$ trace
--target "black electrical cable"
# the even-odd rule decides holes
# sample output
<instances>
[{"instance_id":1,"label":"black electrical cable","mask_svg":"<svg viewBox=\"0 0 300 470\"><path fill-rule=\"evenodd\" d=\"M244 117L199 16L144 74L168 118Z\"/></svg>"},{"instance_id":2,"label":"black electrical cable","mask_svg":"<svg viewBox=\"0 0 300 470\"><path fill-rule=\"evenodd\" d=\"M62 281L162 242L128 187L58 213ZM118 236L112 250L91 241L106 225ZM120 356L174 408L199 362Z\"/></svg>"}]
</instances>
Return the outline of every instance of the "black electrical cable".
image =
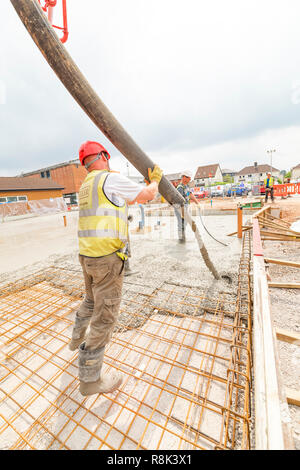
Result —
<instances>
[{"instance_id":1,"label":"black electrical cable","mask_svg":"<svg viewBox=\"0 0 300 470\"><path fill-rule=\"evenodd\" d=\"M201 222L205 230L211 238L212 238L219 243L227 247L228 245L218 240L209 232L204 224L203 220L202 219L200 207L198 206L199 213Z\"/></svg>"}]
</instances>

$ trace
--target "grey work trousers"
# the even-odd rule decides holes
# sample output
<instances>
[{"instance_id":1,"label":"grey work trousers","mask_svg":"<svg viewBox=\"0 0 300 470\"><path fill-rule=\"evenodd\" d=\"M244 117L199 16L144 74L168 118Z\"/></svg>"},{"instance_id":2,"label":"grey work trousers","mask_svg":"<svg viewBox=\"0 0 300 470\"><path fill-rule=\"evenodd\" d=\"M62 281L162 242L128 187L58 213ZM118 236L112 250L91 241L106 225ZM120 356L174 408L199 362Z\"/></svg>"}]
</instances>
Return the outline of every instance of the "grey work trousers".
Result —
<instances>
[{"instance_id":1,"label":"grey work trousers","mask_svg":"<svg viewBox=\"0 0 300 470\"><path fill-rule=\"evenodd\" d=\"M79 257L83 272L85 284L86 294L84 299L78 310L77 315L82 318L90 318L89 324L90 329L85 341L85 350L92 350L104 347L110 340L118 318L121 299L124 273L124 261L115 253L110 255L97 258L92 258L81 255Z\"/></svg>"},{"instance_id":2,"label":"grey work trousers","mask_svg":"<svg viewBox=\"0 0 300 470\"><path fill-rule=\"evenodd\" d=\"M270 195L272 201L274 201L273 190L274 192L273 187L269 188L266 188L265 193L265 202L269 201L268 200L268 196Z\"/></svg>"},{"instance_id":3,"label":"grey work trousers","mask_svg":"<svg viewBox=\"0 0 300 470\"><path fill-rule=\"evenodd\" d=\"M182 210L187 211L188 211L188 204L183 205L184 209L179 205L173 205L174 209L177 220L178 230L178 238L181 240L185 240L185 230L187 223L185 218L182 218Z\"/></svg>"}]
</instances>

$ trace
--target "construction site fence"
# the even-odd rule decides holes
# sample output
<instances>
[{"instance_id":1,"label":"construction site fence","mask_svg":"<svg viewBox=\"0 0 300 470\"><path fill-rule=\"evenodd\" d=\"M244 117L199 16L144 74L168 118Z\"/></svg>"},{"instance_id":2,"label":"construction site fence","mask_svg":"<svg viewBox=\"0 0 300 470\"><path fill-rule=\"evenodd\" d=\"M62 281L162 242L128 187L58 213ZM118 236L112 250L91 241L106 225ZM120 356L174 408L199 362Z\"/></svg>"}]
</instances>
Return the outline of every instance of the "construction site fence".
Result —
<instances>
[{"instance_id":1,"label":"construction site fence","mask_svg":"<svg viewBox=\"0 0 300 470\"><path fill-rule=\"evenodd\" d=\"M18 216L30 214L41 215L50 214L67 211L67 206L62 196L61 197L47 199L35 200L20 202L14 202L10 203L0 204L0 215L3 221L5 217Z\"/></svg>"},{"instance_id":2,"label":"construction site fence","mask_svg":"<svg viewBox=\"0 0 300 470\"><path fill-rule=\"evenodd\" d=\"M296 183L294 183L282 184L274 185L274 196L286 196L296 194L300 194L300 182Z\"/></svg>"}]
</instances>

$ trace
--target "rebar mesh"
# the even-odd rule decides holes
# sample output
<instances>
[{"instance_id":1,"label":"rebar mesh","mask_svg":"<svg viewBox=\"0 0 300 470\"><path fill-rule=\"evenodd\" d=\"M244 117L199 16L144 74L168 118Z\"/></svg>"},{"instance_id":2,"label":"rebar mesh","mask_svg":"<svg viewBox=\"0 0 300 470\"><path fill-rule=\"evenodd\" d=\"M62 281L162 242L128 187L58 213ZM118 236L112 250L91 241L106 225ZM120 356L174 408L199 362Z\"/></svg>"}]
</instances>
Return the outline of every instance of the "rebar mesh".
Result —
<instances>
[{"instance_id":1,"label":"rebar mesh","mask_svg":"<svg viewBox=\"0 0 300 470\"><path fill-rule=\"evenodd\" d=\"M0 448L20 449L250 449L251 329L250 252L249 234L245 234L240 264L236 297L226 293L210 298L205 290L166 282L151 287L125 277L119 322L110 343L106 348L103 370L118 369L125 378L120 389L111 394L84 397L79 393L78 382L77 352L71 352L68 348L75 312L85 294L81 270L54 266L2 289L0 322L1 342L0 413Z\"/></svg>"}]
</instances>

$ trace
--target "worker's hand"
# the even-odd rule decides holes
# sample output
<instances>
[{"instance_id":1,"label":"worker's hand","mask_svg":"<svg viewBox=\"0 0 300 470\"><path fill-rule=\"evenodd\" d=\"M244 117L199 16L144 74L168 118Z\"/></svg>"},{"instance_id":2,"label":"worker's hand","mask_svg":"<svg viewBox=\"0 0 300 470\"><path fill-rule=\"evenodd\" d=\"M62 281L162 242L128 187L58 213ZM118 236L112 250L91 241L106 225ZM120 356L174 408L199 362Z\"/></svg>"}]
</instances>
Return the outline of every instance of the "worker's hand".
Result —
<instances>
[{"instance_id":1,"label":"worker's hand","mask_svg":"<svg viewBox=\"0 0 300 470\"><path fill-rule=\"evenodd\" d=\"M163 172L159 166L155 165L152 171L151 168L148 168L148 178L151 183L155 181L158 185L159 184L163 174Z\"/></svg>"},{"instance_id":2,"label":"worker's hand","mask_svg":"<svg viewBox=\"0 0 300 470\"><path fill-rule=\"evenodd\" d=\"M192 231L195 232L196 232L197 228L196 224L193 220L192 223Z\"/></svg>"}]
</instances>

